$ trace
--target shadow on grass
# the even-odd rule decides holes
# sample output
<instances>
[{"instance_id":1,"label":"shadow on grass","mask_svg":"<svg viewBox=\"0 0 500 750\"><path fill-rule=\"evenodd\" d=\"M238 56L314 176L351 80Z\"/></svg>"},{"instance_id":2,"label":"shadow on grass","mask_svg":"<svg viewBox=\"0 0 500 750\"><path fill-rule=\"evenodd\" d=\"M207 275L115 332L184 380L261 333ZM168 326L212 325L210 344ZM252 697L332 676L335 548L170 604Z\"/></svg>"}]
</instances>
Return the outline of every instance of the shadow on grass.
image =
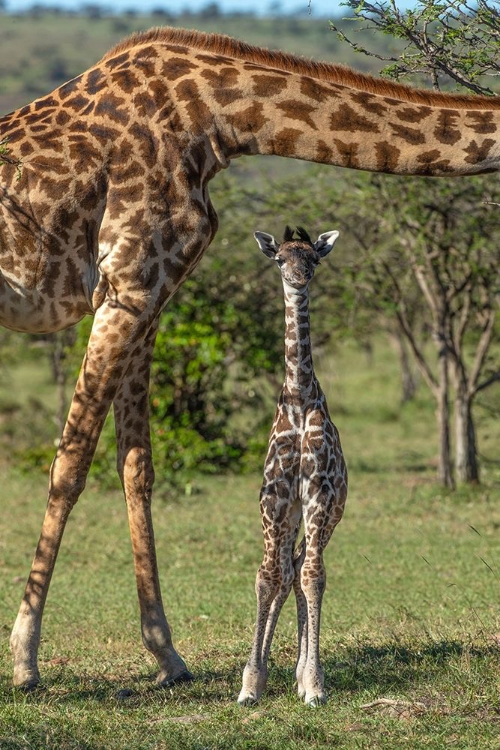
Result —
<instances>
[{"instance_id":1,"label":"shadow on grass","mask_svg":"<svg viewBox=\"0 0 500 750\"><path fill-rule=\"evenodd\" d=\"M328 693L383 692L390 690L402 692L435 682L442 681L449 671L449 663L465 656L471 659L498 661L500 656L500 650L494 646L475 647L455 641L442 641L425 643L419 648L391 644L380 646L360 645L323 658L323 665L325 673L325 686ZM294 666L271 665L267 695L277 695L289 689L294 683Z\"/></svg>"},{"instance_id":2,"label":"shadow on grass","mask_svg":"<svg viewBox=\"0 0 500 750\"><path fill-rule=\"evenodd\" d=\"M444 670L448 669L448 663L465 655L474 659L498 658L498 649L494 646L475 647L455 641L428 642L417 648L391 644L377 647L366 645L348 649L342 654L342 661L331 657L325 660L325 679L329 689L337 691L346 690L350 691L375 689L380 690L414 687L422 683L428 683L441 677Z\"/></svg>"},{"instance_id":3,"label":"shadow on grass","mask_svg":"<svg viewBox=\"0 0 500 750\"><path fill-rule=\"evenodd\" d=\"M84 703L104 705L109 704L132 708L156 703L192 701L205 702L217 702L230 700L242 673L243 661L242 665L225 671L214 671L208 670L197 672L193 681L186 681L167 686L156 685L156 674L131 674L115 677L98 676L86 674L81 675L67 668L60 670L55 674L42 674L42 683L34 689L27 691L12 686L11 678L0 677L0 706L13 701L38 705L49 704L68 705L72 704L80 706Z\"/></svg>"},{"instance_id":4,"label":"shadow on grass","mask_svg":"<svg viewBox=\"0 0 500 750\"><path fill-rule=\"evenodd\" d=\"M380 646L361 645L324 658L325 685L329 693L398 690L403 691L441 679L452 661L466 655L470 659L499 659L499 649L494 646L475 647L455 641L428 642L419 648L391 644ZM24 694L26 701L42 704L46 702L69 703L94 702L98 704L112 703L131 708L152 704L195 702L208 704L235 700L239 691L244 659L239 664L222 670L200 669L195 675L194 681L176 684L165 688L155 684L153 675L140 674L114 678L82 676L66 671L45 678L43 688ZM287 666L271 663L266 697L273 698L294 691L294 664ZM0 683L0 694L12 694L13 688L4 679Z\"/></svg>"}]
</instances>

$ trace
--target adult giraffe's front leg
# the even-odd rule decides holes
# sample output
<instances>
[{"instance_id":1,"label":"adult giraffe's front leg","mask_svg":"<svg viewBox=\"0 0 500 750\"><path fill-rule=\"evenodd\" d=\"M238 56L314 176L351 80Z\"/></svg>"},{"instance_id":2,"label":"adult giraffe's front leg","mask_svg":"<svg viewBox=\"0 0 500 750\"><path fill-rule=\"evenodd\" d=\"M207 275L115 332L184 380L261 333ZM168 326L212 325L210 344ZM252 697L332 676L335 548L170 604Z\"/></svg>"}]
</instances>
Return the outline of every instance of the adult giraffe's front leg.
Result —
<instances>
[{"instance_id":1,"label":"adult giraffe's front leg","mask_svg":"<svg viewBox=\"0 0 500 750\"><path fill-rule=\"evenodd\" d=\"M87 475L104 421L117 388L130 363L133 353L140 350L146 333L157 315L159 303L152 305L149 297L149 306L141 305L141 300L126 307L105 301L96 314L86 354L80 373L59 447L51 468L47 508L39 541L21 605L12 633L10 641L14 659L14 684L25 689L33 689L40 679L37 661L43 611L59 548L67 520L85 485ZM114 345L110 344L111 334Z\"/></svg>"},{"instance_id":2,"label":"adult giraffe's front leg","mask_svg":"<svg viewBox=\"0 0 500 750\"><path fill-rule=\"evenodd\" d=\"M158 682L164 686L179 681L193 679L183 660L173 647L170 629L163 609L158 573L151 511L152 489L154 481L154 471L152 461L149 424L149 385L150 369L157 328L156 320L148 334L139 357L134 357L114 399L114 410L118 447L118 470L123 486L127 505L141 618L142 639L145 646L155 657L160 667Z\"/></svg>"}]
</instances>

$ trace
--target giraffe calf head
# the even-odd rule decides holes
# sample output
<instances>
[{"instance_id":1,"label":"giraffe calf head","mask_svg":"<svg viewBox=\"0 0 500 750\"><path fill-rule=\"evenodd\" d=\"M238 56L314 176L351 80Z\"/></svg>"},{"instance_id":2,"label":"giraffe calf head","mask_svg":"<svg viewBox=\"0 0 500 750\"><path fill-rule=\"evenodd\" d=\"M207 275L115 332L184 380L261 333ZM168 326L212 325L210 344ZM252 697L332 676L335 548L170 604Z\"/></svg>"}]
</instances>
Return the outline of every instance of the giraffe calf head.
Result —
<instances>
[{"instance_id":1,"label":"giraffe calf head","mask_svg":"<svg viewBox=\"0 0 500 750\"><path fill-rule=\"evenodd\" d=\"M295 289L301 289L307 286L313 276L320 259L329 253L339 235L339 231L330 231L320 234L317 240L313 243L308 233L301 227L297 227L297 238L294 230L286 226L282 243L278 244L273 236L264 232L256 231L254 236L262 252L268 257L276 261L280 269L283 281Z\"/></svg>"}]
</instances>

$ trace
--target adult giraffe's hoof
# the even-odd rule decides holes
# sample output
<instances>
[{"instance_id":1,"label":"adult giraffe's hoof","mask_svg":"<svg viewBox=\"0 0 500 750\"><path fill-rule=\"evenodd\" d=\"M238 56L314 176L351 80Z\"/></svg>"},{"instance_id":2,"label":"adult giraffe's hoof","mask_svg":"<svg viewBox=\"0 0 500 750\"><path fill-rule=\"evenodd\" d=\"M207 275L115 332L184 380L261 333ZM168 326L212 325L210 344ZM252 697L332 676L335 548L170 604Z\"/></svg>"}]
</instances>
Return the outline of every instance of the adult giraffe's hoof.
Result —
<instances>
[{"instance_id":1,"label":"adult giraffe's hoof","mask_svg":"<svg viewBox=\"0 0 500 750\"><path fill-rule=\"evenodd\" d=\"M185 669L177 675L173 677L165 677L159 676L157 681L157 685L162 688L168 688L180 683L193 681L195 679L192 673Z\"/></svg>"},{"instance_id":2,"label":"adult giraffe's hoof","mask_svg":"<svg viewBox=\"0 0 500 750\"><path fill-rule=\"evenodd\" d=\"M237 700L238 704L242 707L249 707L254 706L258 703L259 699L258 697L250 693L244 693L242 690Z\"/></svg>"},{"instance_id":3,"label":"adult giraffe's hoof","mask_svg":"<svg viewBox=\"0 0 500 750\"><path fill-rule=\"evenodd\" d=\"M319 694L310 696L305 695L304 701L306 705L312 708L315 708L320 706L326 704L327 700L327 695L323 693Z\"/></svg>"},{"instance_id":4,"label":"adult giraffe's hoof","mask_svg":"<svg viewBox=\"0 0 500 750\"><path fill-rule=\"evenodd\" d=\"M38 668L26 667L23 665L18 665L14 667L13 686L24 692L32 692L40 687L40 675Z\"/></svg>"},{"instance_id":5,"label":"adult giraffe's hoof","mask_svg":"<svg viewBox=\"0 0 500 750\"><path fill-rule=\"evenodd\" d=\"M32 679L21 683L14 683L15 688L20 691L24 693L33 693L36 691L41 691L45 689L44 685L38 680Z\"/></svg>"}]
</instances>

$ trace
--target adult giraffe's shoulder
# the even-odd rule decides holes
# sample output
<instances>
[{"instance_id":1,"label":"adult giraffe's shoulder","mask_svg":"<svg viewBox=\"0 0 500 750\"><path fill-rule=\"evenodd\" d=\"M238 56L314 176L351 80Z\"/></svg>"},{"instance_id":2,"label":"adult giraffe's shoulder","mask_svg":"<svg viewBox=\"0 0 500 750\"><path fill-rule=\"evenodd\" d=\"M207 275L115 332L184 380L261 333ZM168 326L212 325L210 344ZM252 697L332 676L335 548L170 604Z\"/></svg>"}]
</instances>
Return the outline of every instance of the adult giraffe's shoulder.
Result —
<instances>
[{"instance_id":1,"label":"adult giraffe's shoulder","mask_svg":"<svg viewBox=\"0 0 500 750\"><path fill-rule=\"evenodd\" d=\"M471 97L419 91L358 74L338 66L305 61L295 56L261 49L218 35L166 28L135 35L117 46L88 71L28 105L0 119L0 324L28 332L54 331L73 324L87 314L95 314L92 331L63 436L51 469L48 504L40 541L12 637L16 684L29 687L38 683L37 653L43 607L67 517L82 491L106 413L113 402L118 442L118 469L126 494L135 560L144 642L158 660L162 684L190 675L173 647L162 605L156 565L150 507L153 478L148 422L148 386L150 362L160 310L197 263L217 229L217 219L208 194L208 180L242 154L273 154L341 166L392 173L431 175L463 175L500 170L500 97Z\"/></svg>"}]
</instances>

